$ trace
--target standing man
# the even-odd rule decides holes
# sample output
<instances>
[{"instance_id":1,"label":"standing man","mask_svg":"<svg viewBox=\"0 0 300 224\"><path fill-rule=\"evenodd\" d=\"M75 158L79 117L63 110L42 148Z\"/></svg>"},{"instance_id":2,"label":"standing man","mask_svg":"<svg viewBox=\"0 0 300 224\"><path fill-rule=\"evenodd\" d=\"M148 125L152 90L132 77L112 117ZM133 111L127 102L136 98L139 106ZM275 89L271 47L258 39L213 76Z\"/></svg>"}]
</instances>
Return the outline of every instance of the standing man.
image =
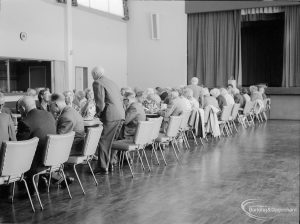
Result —
<instances>
[{"instance_id":1,"label":"standing man","mask_svg":"<svg viewBox=\"0 0 300 224\"><path fill-rule=\"evenodd\" d=\"M118 130L122 120L125 118L125 114L122 103L120 95L120 89L115 83L104 76L104 69L100 67L95 67L92 71L92 75L94 80L93 85L93 89L96 106L98 115L103 123L103 130L102 135L99 142L98 155L98 167L95 172L107 173L109 164L112 165L116 162L115 158L115 153L111 153L111 148L115 135Z\"/></svg>"}]
</instances>

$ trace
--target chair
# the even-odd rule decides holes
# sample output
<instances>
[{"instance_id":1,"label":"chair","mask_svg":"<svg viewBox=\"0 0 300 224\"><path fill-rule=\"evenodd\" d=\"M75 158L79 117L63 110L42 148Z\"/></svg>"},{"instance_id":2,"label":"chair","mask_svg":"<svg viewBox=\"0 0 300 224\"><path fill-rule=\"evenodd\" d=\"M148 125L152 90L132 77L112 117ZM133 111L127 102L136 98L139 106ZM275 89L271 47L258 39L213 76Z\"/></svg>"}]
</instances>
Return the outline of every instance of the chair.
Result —
<instances>
[{"instance_id":1,"label":"chair","mask_svg":"<svg viewBox=\"0 0 300 224\"><path fill-rule=\"evenodd\" d=\"M164 155L161 149L161 148L158 147L158 143L157 145L155 141L158 137L160 132L161 124L162 126L163 117L158 117L160 118L147 118L148 121L154 122L154 128L152 130L152 143L151 141L152 147L152 152L151 156L154 153L158 163L159 166L159 160L156 152L158 148L159 148L165 164L166 166L167 164Z\"/></svg>"},{"instance_id":2,"label":"chair","mask_svg":"<svg viewBox=\"0 0 300 224\"><path fill-rule=\"evenodd\" d=\"M225 134L224 133L224 128L226 132L226 135L228 136L233 133L232 132L232 131L229 125L228 126L229 122L229 119L233 108L233 104L225 106L223 108L219 122L221 133Z\"/></svg>"},{"instance_id":3,"label":"chair","mask_svg":"<svg viewBox=\"0 0 300 224\"><path fill-rule=\"evenodd\" d=\"M247 101L245 105L244 109L240 108L240 112L243 112L238 114L238 118L240 122L244 128L247 128L247 124L248 124L249 128L251 124L255 124L254 123L253 119L251 115L253 108L254 105L252 101ZM249 122L248 118L249 116L251 120Z\"/></svg>"},{"instance_id":4,"label":"chair","mask_svg":"<svg viewBox=\"0 0 300 224\"><path fill-rule=\"evenodd\" d=\"M139 122L135 136L133 141L127 139L114 141L112 145L112 150L124 151L123 152L128 162L129 167L133 178L134 176L133 169L131 164L129 158L131 158L129 153L132 152L137 152L137 154L140 160L141 164L143 170L145 170L145 167L141 156L139 151L141 150L145 157L148 167L149 171L151 171L151 169L145 152L145 148L147 144L152 141L152 130L154 127L154 123L150 121L139 121Z\"/></svg>"},{"instance_id":5,"label":"chair","mask_svg":"<svg viewBox=\"0 0 300 224\"><path fill-rule=\"evenodd\" d=\"M178 138L182 138L185 145L187 149L190 149L190 144L189 146L188 140L186 134L186 133L189 129L188 124L189 119L191 115L191 111L187 111L189 112L185 112L181 115L182 117L182 118L179 129L179 133Z\"/></svg>"},{"instance_id":6,"label":"chair","mask_svg":"<svg viewBox=\"0 0 300 224\"><path fill-rule=\"evenodd\" d=\"M198 145L198 143L196 139L196 137L194 133L194 129L196 133L196 128L198 128L200 120L202 123L201 119L199 119L200 114L199 109L193 109L191 112L188 123L188 127L186 133L187 131L187 136L188 138L188 134L191 133L193 138L196 145ZM203 144L202 138L200 136L201 143ZM198 115L198 119L197 117Z\"/></svg>"},{"instance_id":7,"label":"chair","mask_svg":"<svg viewBox=\"0 0 300 224\"><path fill-rule=\"evenodd\" d=\"M231 123L235 129L236 131L237 132L238 132L235 122L236 118L237 118L240 106L240 104L234 104L231 114L229 118L229 123Z\"/></svg>"},{"instance_id":8,"label":"chair","mask_svg":"<svg viewBox=\"0 0 300 224\"><path fill-rule=\"evenodd\" d=\"M93 158L97 148L101 135L103 128L103 126L98 126L100 127L90 128L88 129L83 150L83 154L78 156L70 156L67 162L67 163L72 164L73 164L73 168L78 181L83 192L84 195L86 193L85 192L80 179L77 172L76 167L79 164L88 164L90 170L94 179L96 185L97 187L98 183L96 179L90 163L90 162Z\"/></svg>"},{"instance_id":9,"label":"chair","mask_svg":"<svg viewBox=\"0 0 300 224\"><path fill-rule=\"evenodd\" d=\"M19 181L23 181L30 201L33 212L35 211L30 194L28 188L26 180L24 178L24 173L30 169L35 153L39 139L37 137L31 138L33 139L22 141L8 141L3 143L1 152L0 163L0 185L13 183L13 190L12 201L13 203L15 187L15 182Z\"/></svg>"},{"instance_id":10,"label":"chair","mask_svg":"<svg viewBox=\"0 0 300 224\"><path fill-rule=\"evenodd\" d=\"M62 175L63 179L65 182L69 195L70 198L72 198L66 179L65 174L63 170L64 166L63 164L68 160L71 149L74 139L75 132L70 132L70 133L58 135L47 135L47 140L45 154L43 162L44 167L41 168L41 171L33 175L32 179L35 190L37 194L38 200L40 204L42 210L43 210L43 206L40 198L37 186L35 182L35 177L40 175L41 174L49 174L48 189L48 194L49 192L51 181L51 176L52 172L58 172Z\"/></svg>"},{"instance_id":11,"label":"chair","mask_svg":"<svg viewBox=\"0 0 300 224\"><path fill-rule=\"evenodd\" d=\"M271 107L271 99L270 98L266 98L265 100L264 98L264 108L262 112L263 116L265 120L266 122L268 118L267 119L267 115L266 112L270 111Z\"/></svg>"},{"instance_id":12,"label":"chair","mask_svg":"<svg viewBox=\"0 0 300 224\"><path fill-rule=\"evenodd\" d=\"M178 147L176 138L178 135L181 123L182 117L183 116L171 116L169 121L169 125L168 126L165 134L162 133L161 132L156 140L157 144L158 142L158 146L162 151L161 146L162 145L171 143L177 161L179 161L178 155L177 155L175 147L176 146L179 152L179 147Z\"/></svg>"}]
</instances>

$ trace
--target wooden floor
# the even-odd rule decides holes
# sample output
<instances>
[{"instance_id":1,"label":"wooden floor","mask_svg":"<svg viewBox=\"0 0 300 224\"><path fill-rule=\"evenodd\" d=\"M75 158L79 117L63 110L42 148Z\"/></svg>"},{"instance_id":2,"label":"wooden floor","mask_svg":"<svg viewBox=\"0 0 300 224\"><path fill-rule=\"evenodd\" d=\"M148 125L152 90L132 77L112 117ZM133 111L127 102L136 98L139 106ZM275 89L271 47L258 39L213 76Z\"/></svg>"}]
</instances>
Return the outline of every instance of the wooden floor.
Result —
<instances>
[{"instance_id":1,"label":"wooden floor","mask_svg":"<svg viewBox=\"0 0 300 224\"><path fill-rule=\"evenodd\" d=\"M83 196L77 182L73 182L70 189L74 199L69 199L66 190L52 188L50 194L44 193L41 196L45 208L44 212L39 210L37 199L34 196L34 203L37 210L34 214L27 199L15 199L13 206L7 201L0 201L0 223L95 223L112 224L116 223L141 224L188 224L192 223L207 224L235 223L239 224L248 223L299 223L299 146L300 122L290 121L268 121L268 123L245 130L240 129L240 133L232 137L208 143L204 146L192 147L190 151L184 150L180 156L181 164L176 163L171 151L166 150L168 155L169 165L165 167L162 163L160 166L153 165L151 173L144 173L138 168L136 177L132 179L127 165L121 173L118 169L107 176L95 175L99 181L99 186L95 187L92 177L85 166L80 172L87 194ZM297 207L297 213L280 215L267 221L261 221L248 217L241 208L241 203L248 199L259 199L276 207Z\"/></svg>"}]
</instances>

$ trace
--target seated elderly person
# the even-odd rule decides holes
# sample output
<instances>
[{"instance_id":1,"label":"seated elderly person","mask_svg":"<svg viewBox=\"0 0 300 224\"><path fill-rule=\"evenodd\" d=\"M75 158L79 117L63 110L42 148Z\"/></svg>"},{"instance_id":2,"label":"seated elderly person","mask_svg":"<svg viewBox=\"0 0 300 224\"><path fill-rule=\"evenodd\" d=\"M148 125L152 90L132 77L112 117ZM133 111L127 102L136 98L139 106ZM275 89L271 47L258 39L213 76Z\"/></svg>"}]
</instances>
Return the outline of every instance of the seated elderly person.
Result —
<instances>
[{"instance_id":1,"label":"seated elderly person","mask_svg":"<svg viewBox=\"0 0 300 224\"><path fill-rule=\"evenodd\" d=\"M29 88L28 87L26 94L28 96L36 97L36 93L37 93L35 89Z\"/></svg>"},{"instance_id":2,"label":"seated elderly person","mask_svg":"<svg viewBox=\"0 0 300 224\"><path fill-rule=\"evenodd\" d=\"M81 114L85 121L86 120L92 120L94 117L96 113L96 105L94 99L94 94L92 90L88 88L85 91L86 95L86 99L87 99L86 103L81 110Z\"/></svg>"},{"instance_id":3,"label":"seated elderly person","mask_svg":"<svg viewBox=\"0 0 300 224\"><path fill-rule=\"evenodd\" d=\"M218 109L219 109L218 101L217 101L215 97L211 96L210 95L208 88L203 88L202 92L203 96L203 108L206 108L208 106L213 106Z\"/></svg>"},{"instance_id":4,"label":"seated elderly person","mask_svg":"<svg viewBox=\"0 0 300 224\"><path fill-rule=\"evenodd\" d=\"M242 88L241 93L241 94L243 97L245 101L245 104L247 101L251 101L251 99L249 95L248 96L248 92L247 88Z\"/></svg>"},{"instance_id":5,"label":"seated elderly person","mask_svg":"<svg viewBox=\"0 0 300 224\"><path fill-rule=\"evenodd\" d=\"M158 110L160 106L161 99L160 98L155 92L153 88L149 88L144 92L145 98L143 105L146 109L148 109L150 113L151 113Z\"/></svg>"},{"instance_id":6,"label":"seated elderly person","mask_svg":"<svg viewBox=\"0 0 300 224\"><path fill-rule=\"evenodd\" d=\"M2 111L4 107L5 99L4 101L4 96L0 91L0 153L1 151L1 147L3 142L6 141L16 141L16 139L15 128L12 119L10 115ZM6 186L0 185L0 198L8 198L10 197L10 193L11 191L10 186Z\"/></svg>"},{"instance_id":7,"label":"seated elderly person","mask_svg":"<svg viewBox=\"0 0 300 224\"><path fill-rule=\"evenodd\" d=\"M193 90L189 88L185 88L183 91L183 96L187 99L188 99L191 105L192 110L195 109L199 109L200 105L199 107L199 101L194 98L193 95Z\"/></svg>"},{"instance_id":8,"label":"seated elderly person","mask_svg":"<svg viewBox=\"0 0 300 224\"><path fill-rule=\"evenodd\" d=\"M135 93L131 92L128 92L124 94L124 98L128 99L127 100L127 108L125 112L124 131L124 138L127 139L133 139L135 135L139 120L140 121L145 121L146 119L146 115L143 107L141 103L136 100L136 98Z\"/></svg>"},{"instance_id":9,"label":"seated elderly person","mask_svg":"<svg viewBox=\"0 0 300 224\"><path fill-rule=\"evenodd\" d=\"M233 92L234 100L236 104L240 104L240 107L243 108L245 107L245 102L246 102L243 96L240 94L240 90L238 89L234 89Z\"/></svg>"},{"instance_id":10,"label":"seated elderly person","mask_svg":"<svg viewBox=\"0 0 300 224\"><path fill-rule=\"evenodd\" d=\"M215 98L216 98L216 99L218 103L218 109L219 107L221 111L222 110L224 106L228 105L227 104L226 100L223 95L220 94L220 90L217 88L213 88L212 90L211 88L210 95Z\"/></svg>"},{"instance_id":11,"label":"seated elderly person","mask_svg":"<svg viewBox=\"0 0 300 224\"><path fill-rule=\"evenodd\" d=\"M258 85L258 92L261 93L261 94L263 98L263 100L267 99L267 97L265 93L266 85Z\"/></svg>"},{"instance_id":12,"label":"seated elderly person","mask_svg":"<svg viewBox=\"0 0 300 224\"><path fill-rule=\"evenodd\" d=\"M81 114L81 110L86 103L85 92L81 90L77 91L76 91L74 96L73 105L72 107Z\"/></svg>"},{"instance_id":13,"label":"seated elderly person","mask_svg":"<svg viewBox=\"0 0 300 224\"><path fill-rule=\"evenodd\" d=\"M251 101L259 100L263 100L262 94L259 92L258 93L258 89L257 86L250 86L249 88L251 95Z\"/></svg>"},{"instance_id":14,"label":"seated elderly person","mask_svg":"<svg viewBox=\"0 0 300 224\"><path fill-rule=\"evenodd\" d=\"M30 170L28 171L26 175L28 179L28 183L29 187L31 193L35 192L34 191L32 180L32 176L36 173L39 167L43 166L43 159L45 151L46 143L48 134L56 134L56 126L54 117L48 111L42 110L37 110L35 101L33 97L29 96L25 96L20 99L18 105L22 118L18 124L18 128L17 139L20 140L26 140L30 139L34 137L38 137L39 141Z\"/></svg>"},{"instance_id":15,"label":"seated elderly person","mask_svg":"<svg viewBox=\"0 0 300 224\"><path fill-rule=\"evenodd\" d=\"M37 109L41 110L50 111L49 103L50 101L51 94L49 89L47 88L43 88L45 89L41 89L38 94L38 98Z\"/></svg>"},{"instance_id":16,"label":"seated elderly person","mask_svg":"<svg viewBox=\"0 0 300 224\"><path fill-rule=\"evenodd\" d=\"M236 102L234 102L234 98L229 94L228 95L228 91L224 88L221 88L220 90L220 94L224 97L226 101L226 105L232 105ZM225 106L224 104L223 106Z\"/></svg>"},{"instance_id":17,"label":"seated elderly person","mask_svg":"<svg viewBox=\"0 0 300 224\"><path fill-rule=\"evenodd\" d=\"M10 115L12 114L10 109L6 107L5 106L5 97L3 93L1 91L0 94L0 113L5 113ZM1 148L1 144L0 146Z\"/></svg>"},{"instance_id":18,"label":"seated elderly person","mask_svg":"<svg viewBox=\"0 0 300 224\"><path fill-rule=\"evenodd\" d=\"M65 98L62 94L52 94L51 99L51 111L57 111L59 115L58 119L57 120L57 134L64 134L73 131L75 132L74 142L73 143L70 155L78 155L82 154L83 145L84 141L85 134L84 129L84 123L83 119L79 113L73 108L69 106L66 105Z\"/></svg>"}]
</instances>

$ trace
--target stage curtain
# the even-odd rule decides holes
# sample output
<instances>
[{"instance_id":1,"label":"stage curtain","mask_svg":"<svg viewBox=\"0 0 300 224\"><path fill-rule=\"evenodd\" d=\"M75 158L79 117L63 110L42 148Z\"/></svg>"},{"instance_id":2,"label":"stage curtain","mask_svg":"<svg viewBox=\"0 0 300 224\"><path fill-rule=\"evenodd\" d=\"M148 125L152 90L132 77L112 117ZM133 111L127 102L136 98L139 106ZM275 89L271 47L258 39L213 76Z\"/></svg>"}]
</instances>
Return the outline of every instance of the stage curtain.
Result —
<instances>
[{"instance_id":1,"label":"stage curtain","mask_svg":"<svg viewBox=\"0 0 300 224\"><path fill-rule=\"evenodd\" d=\"M285 10L285 16L284 47L283 66L283 70L282 87L300 87L300 6L291 6L289 7L285 7L284 12Z\"/></svg>"},{"instance_id":2,"label":"stage curtain","mask_svg":"<svg viewBox=\"0 0 300 224\"><path fill-rule=\"evenodd\" d=\"M188 77L189 81L194 76L198 77L201 83L209 87L222 86L226 85L228 80L232 77L238 80L241 75L240 50L241 46L240 42L241 36L241 15L240 11L227 11L225 12L215 12L191 14L188 15Z\"/></svg>"}]
</instances>

